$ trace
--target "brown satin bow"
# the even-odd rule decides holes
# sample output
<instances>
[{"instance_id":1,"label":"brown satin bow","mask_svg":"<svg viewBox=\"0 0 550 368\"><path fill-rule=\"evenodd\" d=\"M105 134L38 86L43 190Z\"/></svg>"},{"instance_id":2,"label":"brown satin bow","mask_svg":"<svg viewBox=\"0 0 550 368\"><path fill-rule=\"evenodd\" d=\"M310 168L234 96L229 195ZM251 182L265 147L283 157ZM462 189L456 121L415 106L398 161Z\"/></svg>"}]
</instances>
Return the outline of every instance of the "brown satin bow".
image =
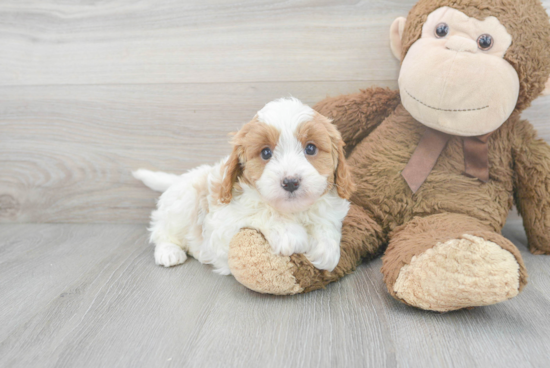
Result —
<instances>
[{"instance_id":1,"label":"brown satin bow","mask_svg":"<svg viewBox=\"0 0 550 368\"><path fill-rule=\"evenodd\" d=\"M426 128L426 130L408 163L402 172L402 175L413 192L416 193L431 172L447 143L453 136L430 128ZM481 136L471 137L463 137L463 144L465 168L464 174L468 176L476 178L484 182L489 182L488 140L492 132Z\"/></svg>"}]
</instances>

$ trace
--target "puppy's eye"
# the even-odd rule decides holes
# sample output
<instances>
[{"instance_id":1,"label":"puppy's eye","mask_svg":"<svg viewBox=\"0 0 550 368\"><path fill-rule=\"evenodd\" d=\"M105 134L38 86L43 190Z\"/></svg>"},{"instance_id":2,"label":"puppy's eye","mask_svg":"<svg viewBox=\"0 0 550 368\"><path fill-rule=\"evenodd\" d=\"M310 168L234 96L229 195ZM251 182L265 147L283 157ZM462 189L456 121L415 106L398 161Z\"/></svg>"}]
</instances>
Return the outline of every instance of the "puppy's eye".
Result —
<instances>
[{"instance_id":1,"label":"puppy's eye","mask_svg":"<svg viewBox=\"0 0 550 368\"><path fill-rule=\"evenodd\" d=\"M272 152L270 148L266 147L261 152L261 156L263 160L269 160L272 156Z\"/></svg>"},{"instance_id":2,"label":"puppy's eye","mask_svg":"<svg viewBox=\"0 0 550 368\"><path fill-rule=\"evenodd\" d=\"M437 38L444 38L449 32L449 26L445 23L440 23L436 26L435 30L435 34Z\"/></svg>"},{"instance_id":3,"label":"puppy's eye","mask_svg":"<svg viewBox=\"0 0 550 368\"><path fill-rule=\"evenodd\" d=\"M307 144L306 148L305 146L305 151L306 155L315 155L317 152L317 147L313 144L309 143L311 144Z\"/></svg>"},{"instance_id":4,"label":"puppy's eye","mask_svg":"<svg viewBox=\"0 0 550 368\"><path fill-rule=\"evenodd\" d=\"M482 51L487 51L493 47L494 41L491 35L487 34L482 34L484 35L479 36L477 42L479 49L484 50Z\"/></svg>"}]
</instances>

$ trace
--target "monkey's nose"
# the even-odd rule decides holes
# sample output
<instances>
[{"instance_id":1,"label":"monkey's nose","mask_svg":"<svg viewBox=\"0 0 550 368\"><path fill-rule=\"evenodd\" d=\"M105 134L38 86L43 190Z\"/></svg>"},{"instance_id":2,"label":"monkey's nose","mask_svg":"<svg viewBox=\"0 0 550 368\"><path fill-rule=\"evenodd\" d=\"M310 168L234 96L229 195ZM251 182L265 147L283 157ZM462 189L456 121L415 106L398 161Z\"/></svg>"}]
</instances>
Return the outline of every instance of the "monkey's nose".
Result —
<instances>
[{"instance_id":1,"label":"monkey's nose","mask_svg":"<svg viewBox=\"0 0 550 368\"><path fill-rule=\"evenodd\" d=\"M299 188L300 184L300 180L296 178L285 178L282 183L281 186L282 184L283 189L291 193L295 191Z\"/></svg>"},{"instance_id":2,"label":"monkey's nose","mask_svg":"<svg viewBox=\"0 0 550 368\"><path fill-rule=\"evenodd\" d=\"M446 43L445 46L447 49L459 52L467 52L476 53L478 49L477 44L474 40L464 37L455 35L450 37Z\"/></svg>"}]
</instances>

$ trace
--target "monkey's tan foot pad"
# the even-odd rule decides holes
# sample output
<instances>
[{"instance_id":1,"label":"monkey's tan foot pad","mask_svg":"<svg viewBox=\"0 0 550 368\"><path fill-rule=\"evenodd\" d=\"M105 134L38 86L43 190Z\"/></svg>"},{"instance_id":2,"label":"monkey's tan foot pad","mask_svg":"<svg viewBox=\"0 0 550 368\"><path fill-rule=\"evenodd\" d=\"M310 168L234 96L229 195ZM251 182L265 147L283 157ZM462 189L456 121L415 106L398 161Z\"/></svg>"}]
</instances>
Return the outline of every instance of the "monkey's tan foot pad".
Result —
<instances>
[{"instance_id":1,"label":"monkey's tan foot pad","mask_svg":"<svg viewBox=\"0 0 550 368\"><path fill-rule=\"evenodd\" d=\"M441 243L419 255L412 258L410 264L403 266L393 287L396 296L408 304L422 309L443 312L479 306L491 305L511 298L517 295L519 291L519 265L513 255L496 244L479 237L465 234L459 239L454 239Z\"/></svg>"},{"instance_id":2,"label":"monkey's tan foot pad","mask_svg":"<svg viewBox=\"0 0 550 368\"><path fill-rule=\"evenodd\" d=\"M304 290L298 283L294 275L296 265L291 261L290 257L273 254L270 246L260 232L250 229L242 229L231 241L228 257L229 267L235 279L249 289L262 293L281 295L290 295L303 292Z\"/></svg>"}]
</instances>

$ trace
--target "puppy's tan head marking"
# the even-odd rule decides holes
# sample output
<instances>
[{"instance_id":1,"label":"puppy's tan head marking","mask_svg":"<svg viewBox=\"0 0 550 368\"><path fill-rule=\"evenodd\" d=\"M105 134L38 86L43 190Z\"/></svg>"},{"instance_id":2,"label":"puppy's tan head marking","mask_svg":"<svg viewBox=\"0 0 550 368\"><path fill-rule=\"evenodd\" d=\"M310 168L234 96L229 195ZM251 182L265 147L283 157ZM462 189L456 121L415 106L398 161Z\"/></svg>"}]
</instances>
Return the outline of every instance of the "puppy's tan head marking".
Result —
<instances>
[{"instance_id":1,"label":"puppy's tan head marking","mask_svg":"<svg viewBox=\"0 0 550 368\"><path fill-rule=\"evenodd\" d=\"M295 134L305 150L308 144L313 144L317 149L317 153L313 155L306 155L308 160L320 174L326 176L328 184L327 191L331 189L333 185L336 186L338 195L342 198L349 199L355 188L350 170L345 160L344 143L339 132L329 119L315 112L313 119L300 125Z\"/></svg>"},{"instance_id":2,"label":"puppy's tan head marking","mask_svg":"<svg viewBox=\"0 0 550 368\"><path fill-rule=\"evenodd\" d=\"M274 150L279 138L279 133L276 128L265 123L259 122L256 116L253 120L243 126L234 136L231 142L233 146L231 155L222 169L226 173L221 185L219 199L221 203L229 203L232 198L232 192L234 187L240 180L249 185L254 186L256 181L260 178L266 165L270 161L262 159L261 154L262 150L267 147Z\"/></svg>"}]
</instances>

